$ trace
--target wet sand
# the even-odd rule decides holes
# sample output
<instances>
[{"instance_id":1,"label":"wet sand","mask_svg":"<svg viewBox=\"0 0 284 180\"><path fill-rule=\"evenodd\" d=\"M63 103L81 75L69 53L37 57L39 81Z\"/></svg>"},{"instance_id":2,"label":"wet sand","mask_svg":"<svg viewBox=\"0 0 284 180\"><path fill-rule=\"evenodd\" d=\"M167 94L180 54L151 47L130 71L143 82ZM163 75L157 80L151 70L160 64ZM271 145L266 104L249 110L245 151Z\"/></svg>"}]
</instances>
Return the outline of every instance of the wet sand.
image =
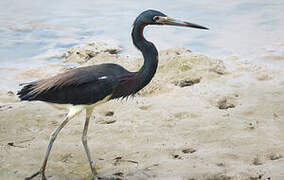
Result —
<instances>
[{"instance_id":1,"label":"wet sand","mask_svg":"<svg viewBox=\"0 0 284 180\"><path fill-rule=\"evenodd\" d=\"M126 100L113 100L96 108L89 127L88 142L100 177L114 177L122 179L202 179L211 180L248 179L252 180L261 179L284 179L284 170L284 71L275 70L241 61L236 57L232 57L222 60L209 58L205 56L193 53L186 49L171 49L161 52L157 73L151 83L134 97ZM43 102L19 102L16 96L11 92L0 90L0 179L10 180L21 179L32 174L39 169L51 133L62 121L66 112L58 110ZM48 164L46 174L49 180L88 179L92 176L81 141L81 137L84 120L84 113L82 113L70 122L59 135L54 145ZM66 64L75 59L81 66L110 62L118 63L133 71L138 69L142 65L142 60L118 55L118 51L102 49L96 52L94 43L70 50L63 54ZM62 72L69 68L60 65L50 67L34 68L18 75L17 79L28 81L46 77L57 72Z\"/></svg>"}]
</instances>

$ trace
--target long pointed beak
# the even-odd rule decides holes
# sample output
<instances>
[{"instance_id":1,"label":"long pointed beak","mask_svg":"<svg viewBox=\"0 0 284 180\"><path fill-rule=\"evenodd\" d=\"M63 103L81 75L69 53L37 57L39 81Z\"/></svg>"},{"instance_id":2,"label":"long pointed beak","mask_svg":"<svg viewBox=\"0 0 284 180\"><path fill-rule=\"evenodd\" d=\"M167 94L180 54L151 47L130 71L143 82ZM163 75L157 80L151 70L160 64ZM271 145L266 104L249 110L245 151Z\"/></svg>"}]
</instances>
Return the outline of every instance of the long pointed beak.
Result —
<instances>
[{"instance_id":1,"label":"long pointed beak","mask_svg":"<svg viewBox=\"0 0 284 180\"><path fill-rule=\"evenodd\" d=\"M199 25L184 21L176 19L169 17L159 17L159 20L156 22L162 23L160 24L166 25L179 26L188 27L202 29L209 30L209 28Z\"/></svg>"}]
</instances>

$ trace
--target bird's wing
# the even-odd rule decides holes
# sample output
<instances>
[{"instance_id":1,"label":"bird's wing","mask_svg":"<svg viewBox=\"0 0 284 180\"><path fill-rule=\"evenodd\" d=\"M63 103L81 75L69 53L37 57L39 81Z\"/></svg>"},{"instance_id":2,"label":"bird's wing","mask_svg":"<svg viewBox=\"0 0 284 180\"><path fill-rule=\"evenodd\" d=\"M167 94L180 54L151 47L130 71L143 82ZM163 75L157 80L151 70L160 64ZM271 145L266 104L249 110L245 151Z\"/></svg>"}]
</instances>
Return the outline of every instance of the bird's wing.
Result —
<instances>
[{"instance_id":1,"label":"bird's wing","mask_svg":"<svg viewBox=\"0 0 284 180\"><path fill-rule=\"evenodd\" d=\"M30 83L24 86L18 93L21 100L37 100L55 103L66 104L93 104L100 100L104 99L107 96L111 95L118 82L117 77L119 73L119 75L129 73L125 69L118 65L112 64L104 64L100 65L97 65L79 68L71 70L65 73L59 74L50 78Z\"/></svg>"}]
</instances>

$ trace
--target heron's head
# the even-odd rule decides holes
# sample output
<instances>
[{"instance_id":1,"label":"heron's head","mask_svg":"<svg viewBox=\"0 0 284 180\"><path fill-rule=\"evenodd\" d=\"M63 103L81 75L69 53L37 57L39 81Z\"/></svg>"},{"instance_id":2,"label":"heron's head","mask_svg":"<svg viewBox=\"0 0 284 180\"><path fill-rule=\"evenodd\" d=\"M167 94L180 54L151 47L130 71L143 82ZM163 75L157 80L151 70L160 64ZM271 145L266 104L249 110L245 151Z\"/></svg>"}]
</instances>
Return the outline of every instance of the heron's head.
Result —
<instances>
[{"instance_id":1,"label":"heron's head","mask_svg":"<svg viewBox=\"0 0 284 180\"><path fill-rule=\"evenodd\" d=\"M161 12L160 12L156 10L147 10L143 12L135 19L134 24L135 25L141 24L146 25L166 25L177 26L181 26L195 28L204 29L208 29L208 28L195 24L180 20L169 17Z\"/></svg>"}]
</instances>

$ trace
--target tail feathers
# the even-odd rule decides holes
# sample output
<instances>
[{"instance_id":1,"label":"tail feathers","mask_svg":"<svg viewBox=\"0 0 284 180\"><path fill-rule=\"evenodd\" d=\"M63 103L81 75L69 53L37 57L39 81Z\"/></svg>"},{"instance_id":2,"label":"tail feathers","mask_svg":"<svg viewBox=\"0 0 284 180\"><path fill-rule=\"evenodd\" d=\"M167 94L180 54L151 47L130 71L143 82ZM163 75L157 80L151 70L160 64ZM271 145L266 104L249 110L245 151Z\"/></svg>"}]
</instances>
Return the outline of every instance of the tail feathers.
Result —
<instances>
[{"instance_id":1,"label":"tail feathers","mask_svg":"<svg viewBox=\"0 0 284 180\"><path fill-rule=\"evenodd\" d=\"M26 83L20 84L20 86L24 85L24 86L21 90L17 92L17 94L22 102L24 100L30 101L35 100L35 99L37 95L37 93L33 91L38 82L39 81L34 81L36 82Z\"/></svg>"}]
</instances>

